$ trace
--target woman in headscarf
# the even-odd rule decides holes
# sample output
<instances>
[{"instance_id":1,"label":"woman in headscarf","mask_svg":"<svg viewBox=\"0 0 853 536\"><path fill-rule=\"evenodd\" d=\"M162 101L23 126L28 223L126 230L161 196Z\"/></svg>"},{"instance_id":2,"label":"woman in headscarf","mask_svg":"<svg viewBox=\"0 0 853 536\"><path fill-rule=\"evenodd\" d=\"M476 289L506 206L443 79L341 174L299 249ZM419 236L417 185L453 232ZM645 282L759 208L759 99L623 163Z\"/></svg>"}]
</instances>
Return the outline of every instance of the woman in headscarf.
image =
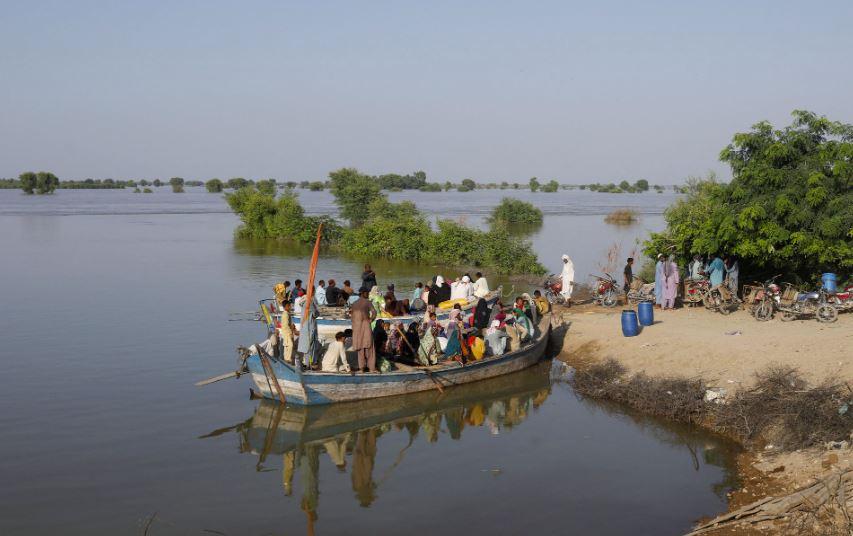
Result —
<instances>
[{"instance_id":1,"label":"woman in headscarf","mask_svg":"<svg viewBox=\"0 0 853 536\"><path fill-rule=\"evenodd\" d=\"M377 286L374 285L370 290L368 298L371 301L378 315L384 308L384 303L383 298Z\"/></svg>"},{"instance_id":2,"label":"woman in headscarf","mask_svg":"<svg viewBox=\"0 0 853 536\"><path fill-rule=\"evenodd\" d=\"M388 334L385 328L385 322L381 319L376 319L373 331L373 339L375 351L377 356L382 355L388 355Z\"/></svg>"},{"instance_id":3,"label":"woman in headscarf","mask_svg":"<svg viewBox=\"0 0 853 536\"><path fill-rule=\"evenodd\" d=\"M664 305L664 309L673 309L677 292L677 288L679 280L679 273L678 268L674 260L675 259L674 255L670 255L668 260L664 264L664 286L663 291Z\"/></svg>"},{"instance_id":4,"label":"woman in headscarf","mask_svg":"<svg viewBox=\"0 0 853 536\"><path fill-rule=\"evenodd\" d=\"M415 361L421 342L418 330L418 322L411 322L408 327L405 333L405 339L402 343L400 349L400 355L411 361Z\"/></svg>"},{"instance_id":5,"label":"woman in headscarf","mask_svg":"<svg viewBox=\"0 0 853 536\"><path fill-rule=\"evenodd\" d=\"M425 322L424 329L419 341L420 345L418 348L417 359L420 364L426 366L437 363L437 355L440 351L439 343L437 337L437 333L440 328L432 322Z\"/></svg>"},{"instance_id":6,"label":"woman in headscarf","mask_svg":"<svg viewBox=\"0 0 853 536\"><path fill-rule=\"evenodd\" d=\"M562 285L561 295L563 296L567 303L570 303L571 297L573 291L574 277L574 267L572 261L567 254L562 255L563 268L561 273Z\"/></svg>"},{"instance_id":7,"label":"woman in headscarf","mask_svg":"<svg viewBox=\"0 0 853 536\"><path fill-rule=\"evenodd\" d=\"M454 282L451 286L451 293L450 300L463 299L469 299L473 294L473 288L469 276L465 275L458 281Z\"/></svg>"},{"instance_id":8,"label":"woman in headscarf","mask_svg":"<svg viewBox=\"0 0 853 536\"><path fill-rule=\"evenodd\" d=\"M503 305L502 300L498 299L491 309L489 320L490 325L494 320L498 320L502 328L506 318L506 315L503 310Z\"/></svg>"},{"instance_id":9,"label":"woman in headscarf","mask_svg":"<svg viewBox=\"0 0 853 536\"><path fill-rule=\"evenodd\" d=\"M484 339L487 345L488 351L495 356L500 356L505 352L506 346L506 342L509 337L505 332L499 329L500 321L496 320L493 320L489 328L486 329Z\"/></svg>"},{"instance_id":10,"label":"woman in headscarf","mask_svg":"<svg viewBox=\"0 0 853 536\"><path fill-rule=\"evenodd\" d=\"M446 301L450 299L451 289L449 284L445 281L443 277L439 275L436 278L436 284L431 290L428 304L437 306L440 302Z\"/></svg>"},{"instance_id":11,"label":"woman in headscarf","mask_svg":"<svg viewBox=\"0 0 853 536\"><path fill-rule=\"evenodd\" d=\"M484 298L480 298L477 303L474 312L474 327L478 329L484 329L489 326L490 312L487 302Z\"/></svg>"},{"instance_id":12,"label":"woman in headscarf","mask_svg":"<svg viewBox=\"0 0 853 536\"><path fill-rule=\"evenodd\" d=\"M664 258L663 254L658 254L655 271L655 302L658 308L662 308L664 301L663 297L664 279Z\"/></svg>"},{"instance_id":13,"label":"woman in headscarf","mask_svg":"<svg viewBox=\"0 0 853 536\"><path fill-rule=\"evenodd\" d=\"M387 344L388 348L388 353L392 355L401 355L401 345L403 344L401 340L402 324L398 322L392 322Z\"/></svg>"}]
</instances>

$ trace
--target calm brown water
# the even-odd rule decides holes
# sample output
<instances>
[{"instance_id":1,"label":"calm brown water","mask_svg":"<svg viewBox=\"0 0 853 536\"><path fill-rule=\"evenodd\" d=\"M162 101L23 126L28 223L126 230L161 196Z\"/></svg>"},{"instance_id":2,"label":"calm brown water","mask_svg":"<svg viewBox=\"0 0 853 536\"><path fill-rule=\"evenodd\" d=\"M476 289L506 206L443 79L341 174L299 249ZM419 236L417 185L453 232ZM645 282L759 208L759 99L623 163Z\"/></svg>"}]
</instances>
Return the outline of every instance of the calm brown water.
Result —
<instances>
[{"instance_id":1,"label":"calm brown water","mask_svg":"<svg viewBox=\"0 0 853 536\"><path fill-rule=\"evenodd\" d=\"M302 252L233 241L234 217L220 209L218 195L154 193L147 202L128 192L61 192L48 198L23 197L18 192L0 191L0 249L3 258L0 282L0 358L5 373L0 378L0 534L137 534L155 512L148 534L300 534L312 528L316 534L427 534L515 534L520 533L679 534L698 517L722 511L731 481L731 445L697 431L641 418L616 408L581 400L563 383L550 381L548 365L443 396L429 392L409 400L381 400L357 406L311 410L283 409L248 399L248 380L223 382L199 390L191 383L235 367L234 347L260 338L262 329L254 322L229 321L229 313L251 310L276 280L308 269ZM564 249L593 270L598 254L586 250L618 240L628 244L661 216L648 214L637 228L616 231L601 223L603 207L595 198L556 193L544 226L531 237L541 257L556 266ZM428 277L432 268L379 263L381 280L411 281ZM322 259L323 276L357 277L359 259ZM464 198L475 223L501 195ZM657 212L661 203L650 194L628 198ZM433 201L451 213L457 195Z\"/></svg>"}]
</instances>

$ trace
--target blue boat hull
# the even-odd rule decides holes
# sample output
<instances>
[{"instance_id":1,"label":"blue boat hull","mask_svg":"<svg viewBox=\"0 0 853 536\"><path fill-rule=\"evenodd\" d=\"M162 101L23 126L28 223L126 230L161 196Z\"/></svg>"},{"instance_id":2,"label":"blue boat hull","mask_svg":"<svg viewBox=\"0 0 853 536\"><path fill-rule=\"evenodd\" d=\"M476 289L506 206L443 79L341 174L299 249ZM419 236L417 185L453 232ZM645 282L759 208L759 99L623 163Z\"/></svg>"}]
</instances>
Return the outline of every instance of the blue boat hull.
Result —
<instances>
[{"instance_id":1,"label":"blue boat hull","mask_svg":"<svg viewBox=\"0 0 853 536\"><path fill-rule=\"evenodd\" d=\"M280 395L273 383L277 381L288 403L303 405L318 405L398 395L437 389L436 382L446 388L508 374L534 365L543 358L550 334L550 314L540 321L539 335L533 342L522 348L497 357L489 357L463 365L455 362L430 368L428 373L425 369L370 374L330 373L303 371L279 360L270 360L274 377L270 377L265 371L258 355L251 355L247 361L247 366L260 394L266 398L277 400Z\"/></svg>"}]
</instances>

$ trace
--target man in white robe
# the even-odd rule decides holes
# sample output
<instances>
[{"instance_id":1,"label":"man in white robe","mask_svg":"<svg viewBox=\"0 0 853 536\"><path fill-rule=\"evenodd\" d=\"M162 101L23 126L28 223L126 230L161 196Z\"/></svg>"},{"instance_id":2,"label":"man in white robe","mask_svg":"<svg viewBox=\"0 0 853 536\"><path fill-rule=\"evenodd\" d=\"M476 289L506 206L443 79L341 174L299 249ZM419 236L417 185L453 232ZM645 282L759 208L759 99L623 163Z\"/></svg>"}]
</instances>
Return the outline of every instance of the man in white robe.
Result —
<instances>
[{"instance_id":1,"label":"man in white robe","mask_svg":"<svg viewBox=\"0 0 853 536\"><path fill-rule=\"evenodd\" d=\"M574 268L573 263L569 257L569 255L562 255L563 267L561 275L562 281L562 287L561 294L568 302L571 298L574 281Z\"/></svg>"}]
</instances>

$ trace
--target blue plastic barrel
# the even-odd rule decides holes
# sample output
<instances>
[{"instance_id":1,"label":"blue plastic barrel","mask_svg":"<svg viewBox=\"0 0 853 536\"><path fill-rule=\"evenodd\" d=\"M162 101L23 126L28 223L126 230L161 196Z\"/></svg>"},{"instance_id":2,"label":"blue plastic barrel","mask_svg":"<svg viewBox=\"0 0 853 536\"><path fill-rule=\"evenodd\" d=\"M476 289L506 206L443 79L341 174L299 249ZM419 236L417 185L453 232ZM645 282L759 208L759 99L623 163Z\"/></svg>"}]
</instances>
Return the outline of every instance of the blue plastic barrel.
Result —
<instances>
[{"instance_id":1,"label":"blue plastic barrel","mask_svg":"<svg viewBox=\"0 0 853 536\"><path fill-rule=\"evenodd\" d=\"M621 316L622 332L625 337L632 337L639 334L639 328L636 311L631 310L623 310Z\"/></svg>"},{"instance_id":2,"label":"blue plastic barrel","mask_svg":"<svg viewBox=\"0 0 853 536\"><path fill-rule=\"evenodd\" d=\"M640 325L647 326L653 325L654 321L653 305L652 302L642 302L638 304L638 316Z\"/></svg>"},{"instance_id":3,"label":"blue plastic barrel","mask_svg":"<svg viewBox=\"0 0 853 536\"><path fill-rule=\"evenodd\" d=\"M823 288L830 293L836 293L837 278L836 274L832 273L823 273L821 279L823 284Z\"/></svg>"}]
</instances>

